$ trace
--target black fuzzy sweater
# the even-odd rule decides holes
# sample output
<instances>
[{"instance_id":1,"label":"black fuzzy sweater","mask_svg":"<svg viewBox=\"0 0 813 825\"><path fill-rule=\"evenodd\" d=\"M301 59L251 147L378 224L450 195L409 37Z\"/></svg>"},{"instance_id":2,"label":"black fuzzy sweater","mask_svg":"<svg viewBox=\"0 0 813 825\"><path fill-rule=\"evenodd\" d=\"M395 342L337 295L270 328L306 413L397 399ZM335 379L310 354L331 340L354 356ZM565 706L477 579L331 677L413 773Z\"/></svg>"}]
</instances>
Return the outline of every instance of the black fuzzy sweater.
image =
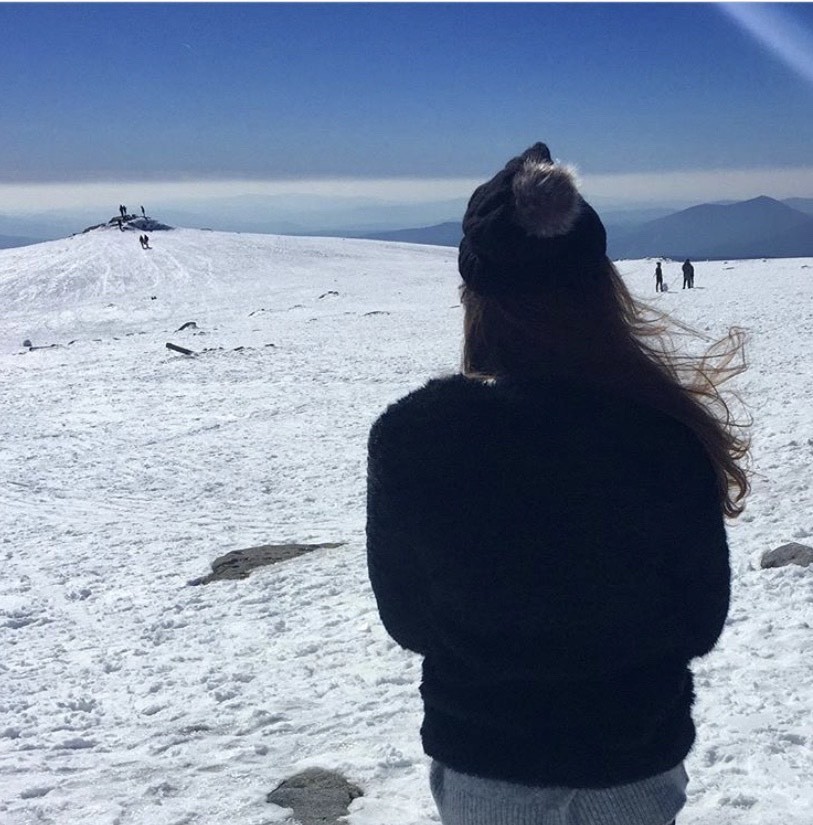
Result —
<instances>
[{"instance_id":1,"label":"black fuzzy sweater","mask_svg":"<svg viewBox=\"0 0 813 825\"><path fill-rule=\"evenodd\" d=\"M391 406L372 427L369 443L367 536L369 574L384 626L400 645L423 655L424 749L428 755L461 772L536 785L604 787L638 780L674 767L693 745L691 659L710 652L723 628L730 596L727 542L712 468L697 438L684 425L653 409L603 391L580 388L558 379L487 384L459 376L435 380Z\"/></svg>"}]
</instances>

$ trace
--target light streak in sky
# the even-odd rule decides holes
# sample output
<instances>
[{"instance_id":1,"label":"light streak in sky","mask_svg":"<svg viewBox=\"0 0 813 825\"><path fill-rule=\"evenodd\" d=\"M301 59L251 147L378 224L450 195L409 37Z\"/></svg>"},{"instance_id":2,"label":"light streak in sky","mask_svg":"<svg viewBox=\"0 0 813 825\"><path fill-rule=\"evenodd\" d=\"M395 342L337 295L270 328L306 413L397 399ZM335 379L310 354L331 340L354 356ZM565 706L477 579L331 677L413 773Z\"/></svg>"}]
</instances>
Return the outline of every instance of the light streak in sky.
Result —
<instances>
[{"instance_id":1,"label":"light streak in sky","mask_svg":"<svg viewBox=\"0 0 813 825\"><path fill-rule=\"evenodd\" d=\"M718 8L795 73L813 86L813 34L796 19L788 8L772 4L750 3L722 3Z\"/></svg>"}]
</instances>

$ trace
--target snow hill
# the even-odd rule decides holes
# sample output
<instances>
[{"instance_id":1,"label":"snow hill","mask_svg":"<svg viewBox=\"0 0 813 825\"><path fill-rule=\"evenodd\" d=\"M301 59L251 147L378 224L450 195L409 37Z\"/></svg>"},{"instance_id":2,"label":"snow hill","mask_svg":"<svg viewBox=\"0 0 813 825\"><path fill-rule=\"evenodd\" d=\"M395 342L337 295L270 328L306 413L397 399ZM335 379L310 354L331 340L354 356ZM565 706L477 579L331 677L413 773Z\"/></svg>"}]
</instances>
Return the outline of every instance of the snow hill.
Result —
<instances>
[{"instance_id":1,"label":"snow hill","mask_svg":"<svg viewBox=\"0 0 813 825\"><path fill-rule=\"evenodd\" d=\"M423 825L437 821L418 735L420 660L396 648L381 628L367 581L364 548L365 451L368 428L384 406L436 374L455 370L461 347L455 249L367 241L230 234L182 229L152 236L153 250L142 250L133 234L101 229L72 238L0 252L0 507L3 573L0 586L0 818L3 825L82 822L127 825L256 825L284 821L288 812L264 801L280 780L310 765L338 770L365 791L350 807L349 825ZM679 291L679 262L663 266L672 291L655 296L652 260L618 264L634 291L714 337L736 323L751 330L750 369L737 384L754 417L754 491L745 515L730 527L734 605L718 649L696 665L699 739L689 761L690 797L680 825L809 825L813 820L813 568L758 569L761 551L790 540L813 544L813 386L809 374L813 337L813 259L696 263L696 290ZM217 555L266 542L346 542L255 573L249 579L189 587ZM168 351L167 341L198 352L195 358Z\"/></svg>"}]
</instances>

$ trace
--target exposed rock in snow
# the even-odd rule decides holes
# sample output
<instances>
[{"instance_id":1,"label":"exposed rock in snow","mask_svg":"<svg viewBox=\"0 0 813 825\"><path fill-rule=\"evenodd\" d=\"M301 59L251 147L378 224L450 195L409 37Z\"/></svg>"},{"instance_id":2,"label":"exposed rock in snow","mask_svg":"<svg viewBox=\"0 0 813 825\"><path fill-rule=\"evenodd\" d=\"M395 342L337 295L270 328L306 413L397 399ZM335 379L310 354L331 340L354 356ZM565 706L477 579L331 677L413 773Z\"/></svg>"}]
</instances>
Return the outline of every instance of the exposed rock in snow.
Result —
<instances>
[{"instance_id":1,"label":"exposed rock in snow","mask_svg":"<svg viewBox=\"0 0 813 825\"><path fill-rule=\"evenodd\" d=\"M813 547L794 542L790 542L765 552L761 558L761 568L770 568L786 566L792 564L803 566L808 566L813 564Z\"/></svg>"},{"instance_id":2,"label":"exposed rock in snow","mask_svg":"<svg viewBox=\"0 0 813 825\"><path fill-rule=\"evenodd\" d=\"M343 546L343 542L336 543L302 544L264 545L230 552L212 561L212 572L206 576L190 581L190 585L208 584L213 581L232 579L242 579L247 578L252 570L258 567L274 564L291 559L318 549L328 549Z\"/></svg>"},{"instance_id":3,"label":"exposed rock in snow","mask_svg":"<svg viewBox=\"0 0 813 825\"><path fill-rule=\"evenodd\" d=\"M349 803L363 795L362 790L349 782L340 774L318 768L311 768L285 780L273 791L267 795L267 801L285 808L292 808L295 820L303 825L338 825L339 818L347 816Z\"/></svg>"},{"instance_id":4,"label":"exposed rock in snow","mask_svg":"<svg viewBox=\"0 0 813 825\"><path fill-rule=\"evenodd\" d=\"M172 226L164 224L150 217L136 217L125 221L122 227L126 230L157 231L164 231L173 230Z\"/></svg>"},{"instance_id":5,"label":"exposed rock in snow","mask_svg":"<svg viewBox=\"0 0 813 825\"><path fill-rule=\"evenodd\" d=\"M100 229L118 229L121 221L121 231L164 231L173 230L172 226L160 222L150 217L127 215L123 218L119 217L114 217L106 222L90 226L81 231L83 234Z\"/></svg>"}]
</instances>

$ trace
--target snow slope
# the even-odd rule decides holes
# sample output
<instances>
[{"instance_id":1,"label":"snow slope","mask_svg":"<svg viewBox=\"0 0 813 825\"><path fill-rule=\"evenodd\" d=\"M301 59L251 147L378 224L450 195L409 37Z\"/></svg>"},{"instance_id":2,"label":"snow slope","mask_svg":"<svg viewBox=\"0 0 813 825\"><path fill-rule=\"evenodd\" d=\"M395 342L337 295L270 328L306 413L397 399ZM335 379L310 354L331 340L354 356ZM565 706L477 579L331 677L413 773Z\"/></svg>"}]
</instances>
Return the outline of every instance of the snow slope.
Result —
<instances>
[{"instance_id":1,"label":"snow slope","mask_svg":"<svg viewBox=\"0 0 813 825\"><path fill-rule=\"evenodd\" d=\"M381 628L366 577L364 546L365 447L368 427L385 405L437 373L454 371L460 353L460 330L455 249L353 240L262 236L182 230L151 235L154 249L144 252L130 234L103 230L0 254L0 559L0 821L5 825L75 822L158 825L282 822L287 812L265 802L265 794L298 769L316 765L341 771L366 793L351 805L350 825L423 825L436 820L418 735L420 660L396 648ZM735 323L751 330L750 369L737 383L754 416L754 491L745 515L729 529L735 583L732 613L719 647L697 666L699 740L689 760L690 799L680 825L809 825L813 820L813 584L812 569L758 570L760 552L789 540L813 543L813 392L809 373L813 339L813 259L696 264L697 289L654 295L653 261L619 263L633 290L713 336ZM346 545L254 572L248 580L188 587L222 553L259 543L346 541ZM166 350L167 340L202 353L192 359ZM665 263L666 281L679 286L679 263ZM26 351L22 340L56 347ZM199 329L176 330L191 320Z\"/></svg>"}]
</instances>

